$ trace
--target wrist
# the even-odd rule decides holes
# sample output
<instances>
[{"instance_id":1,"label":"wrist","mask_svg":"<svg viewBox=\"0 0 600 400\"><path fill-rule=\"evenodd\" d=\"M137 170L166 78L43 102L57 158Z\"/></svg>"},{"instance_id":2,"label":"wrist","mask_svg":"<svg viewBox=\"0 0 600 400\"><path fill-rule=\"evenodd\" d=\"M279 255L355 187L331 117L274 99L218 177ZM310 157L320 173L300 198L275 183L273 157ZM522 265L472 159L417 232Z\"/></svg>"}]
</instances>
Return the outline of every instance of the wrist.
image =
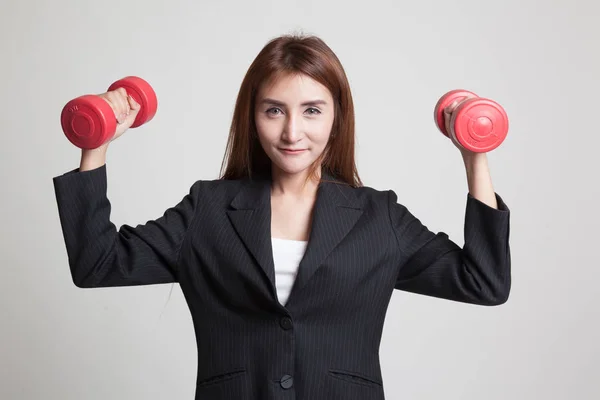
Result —
<instances>
[{"instance_id":1,"label":"wrist","mask_svg":"<svg viewBox=\"0 0 600 400\"><path fill-rule=\"evenodd\" d=\"M487 165L487 153L478 153L467 151L463 151L462 154L463 162L467 168L476 167L480 165Z\"/></svg>"},{"instance_id":2,"label":"wrist","mask_svg":"<svg viewBox=\"0 0 600 400\"><path fill-rule=\"evenodd\" d=\"M106 156L108 145L108 143L105 144L97 148L93 149L82 149L81 159L80 166L80 171L83 171L95 169L105 164L106 160Z\"/></svg>"}]
</instances>

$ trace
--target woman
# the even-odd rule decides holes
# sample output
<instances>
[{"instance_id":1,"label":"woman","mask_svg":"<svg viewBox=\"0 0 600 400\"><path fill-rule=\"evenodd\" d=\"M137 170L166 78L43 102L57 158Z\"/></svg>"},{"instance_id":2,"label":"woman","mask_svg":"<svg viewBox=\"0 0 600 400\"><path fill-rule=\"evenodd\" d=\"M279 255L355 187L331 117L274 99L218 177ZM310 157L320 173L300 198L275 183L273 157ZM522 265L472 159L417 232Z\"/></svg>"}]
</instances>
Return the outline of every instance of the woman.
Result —
<instances>
[{"instance_id":1,"label":"woman","mask_svg":"<svg viewBox=\"0 0 600 400\"><path fill-rule=\"evenodd\" d=\"M198 361L196 399L384 399L378 351L387 307L394 289L473 304L498 305L507 301L510 288L509 209L491 185L486 156L461 150L467 173L469 192L466 200L465 245L462 249L443 233L432 233L398 201L395 193L363 186L356 171L354 155L354 112L350 88L340 61L326 44L317 37L282 36L269 42L255 59L243 81L235 107L221 179L195 182L186 196L160 218L135 227L123 225L118 230L110 221L105 158L108 143L97 150L83 150L80 167L54 178L58 207L73 280L78 287L128 286L179 282L190 309L197 339ZM120 123L113 140L123 134L135 119L139 106L121 90L100 95L113 107Z\"/></svg>"}]
</instances>

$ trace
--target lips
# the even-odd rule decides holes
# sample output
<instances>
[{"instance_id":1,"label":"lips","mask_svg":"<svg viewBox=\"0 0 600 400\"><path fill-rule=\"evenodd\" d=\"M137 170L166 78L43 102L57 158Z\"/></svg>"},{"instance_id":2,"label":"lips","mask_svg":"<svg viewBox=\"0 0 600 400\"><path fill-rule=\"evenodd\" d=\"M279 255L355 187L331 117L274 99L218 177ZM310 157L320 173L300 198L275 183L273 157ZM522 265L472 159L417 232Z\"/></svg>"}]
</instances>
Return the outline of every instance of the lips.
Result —
<instances>
[{"instance_id":1,"label":"lips","mask_svg":"<svg viewBox=\"0 0 600 400\"><path fill-rule=\"evenodd\" d=\"M302 152L306 150L307 149L293 149L283 148L279 150L289 154L297 154Z\"/></svg>"}]
</instances>

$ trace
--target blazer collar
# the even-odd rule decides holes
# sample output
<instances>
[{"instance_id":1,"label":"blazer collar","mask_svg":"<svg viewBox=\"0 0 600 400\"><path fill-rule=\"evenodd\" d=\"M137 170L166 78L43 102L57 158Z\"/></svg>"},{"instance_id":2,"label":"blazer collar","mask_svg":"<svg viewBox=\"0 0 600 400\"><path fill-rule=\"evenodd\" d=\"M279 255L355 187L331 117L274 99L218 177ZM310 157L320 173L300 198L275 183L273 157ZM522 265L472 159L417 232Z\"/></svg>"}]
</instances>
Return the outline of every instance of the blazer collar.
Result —
<instances>
[{"instance_id":1,"label":"blazer collar","mask_svg":"<svg viewBox=\"0 0 600 400\"><path fill-rule=\"evenodd\" d=\"M326 171L322 171L314 208L311 232L306 251L301 261L295 283L286 306L291 307L298 299L299 293L318 269L329 254L349 232L363 213L363 205L356 195L356 190ZM271 237L271 182L270 177L263 176L252 180L246 180L238 193L230 204L231 208L227 212L231 222L240 238L252 254L267 279L268 291L269 295L276 300L275 275Z\"/></svg>"}]
</instances>

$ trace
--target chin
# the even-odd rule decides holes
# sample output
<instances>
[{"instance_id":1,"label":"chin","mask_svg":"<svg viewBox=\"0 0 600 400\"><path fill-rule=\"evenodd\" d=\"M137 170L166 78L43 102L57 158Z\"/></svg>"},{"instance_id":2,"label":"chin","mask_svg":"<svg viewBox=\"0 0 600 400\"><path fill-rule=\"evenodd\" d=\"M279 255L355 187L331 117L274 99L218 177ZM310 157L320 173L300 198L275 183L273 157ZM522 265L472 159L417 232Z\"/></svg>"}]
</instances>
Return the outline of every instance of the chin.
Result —
<instances>
[{"instance_id":1,"label":"chin","mask_svg":"<svg viewBox=\"0 0 600 400\"><path fill-rule=\"evenodd\" d=\"M306 171L307 171L309 166L301 167L297 167L285 166L277 165L277 168L283 172L287 174L293 175L302 173Z\"/></svg>"},{"instance_id":2,"label":"chin","mask_svg":"<svg viewBox=\"0 0 600 400\"><path fill-rule=\"evenodd\" d=\"M307 171L311 165L311 163L294 164L282 162L273 162L274 166L278 169L287 174L293 175L295 174L299 174Z\"/></svg>"}]
</instances>

